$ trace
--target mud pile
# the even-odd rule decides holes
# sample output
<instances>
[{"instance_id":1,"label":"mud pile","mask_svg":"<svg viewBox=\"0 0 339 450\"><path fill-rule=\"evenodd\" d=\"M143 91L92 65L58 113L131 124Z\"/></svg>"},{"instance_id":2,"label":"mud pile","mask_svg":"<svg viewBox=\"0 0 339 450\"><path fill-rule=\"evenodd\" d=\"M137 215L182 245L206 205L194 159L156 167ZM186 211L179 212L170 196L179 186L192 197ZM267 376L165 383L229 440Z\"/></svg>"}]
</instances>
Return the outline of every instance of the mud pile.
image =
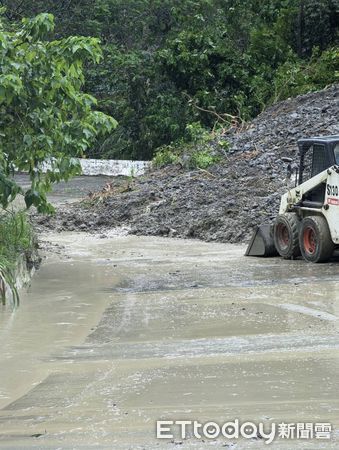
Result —
<instances>
[{"instance_id":1,"label":"mud pile","mask_svg":"<svg viewBox=\"0 0 339 450\"><path fill-rule=\"evenodd\" d=\"M207 241L238 242L248 239L254 226L261 223L272 221L278 212L280 196L295 181L286 177L286 165L281 161L281 156L288 156L298 162L297 140L300 138L320 135L339 134L338 116L339 110L339 84L322 91L302 96L276 104L261 114L247 126L244 132L231 131L224 137L231 143L230 148L221 164L210 167L207 172L202 170L186 171L177 165L154 171L147 176L133 182L126 192L122 192L120 180L119 190L111 185L107 192L93 202L87 202L60 209L55 217L41 217L36 219L40 226L54 228L58 230L82 230L99 232L116 226L129 226L131 234L156 235L202 239Z\"/></svg>"}]
</instances>

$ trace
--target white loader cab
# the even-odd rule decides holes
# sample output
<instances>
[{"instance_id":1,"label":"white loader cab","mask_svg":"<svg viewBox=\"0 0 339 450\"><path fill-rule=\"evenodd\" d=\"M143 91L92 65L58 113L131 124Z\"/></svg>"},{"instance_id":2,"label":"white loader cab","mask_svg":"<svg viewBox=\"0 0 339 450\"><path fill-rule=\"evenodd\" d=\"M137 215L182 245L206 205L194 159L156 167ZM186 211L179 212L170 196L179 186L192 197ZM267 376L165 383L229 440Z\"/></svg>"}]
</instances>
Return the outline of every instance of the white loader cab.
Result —
<instances>
[{"instance_id":1,"label":"white loader cab","mask_svg":"<svg viewBox=\"0 0 339 450\"><path fill-rule=\"evenodd\" d=\"M279 213L273 226L265 226L258 227L251 241L246 253L247 256L272 256L277 253L285 259L295 259L301 255L306 261L318 263L327 261L332 255L337 245L339 248L339 135L304 139L298 141L300 156L300 161L296 185L282 196Z\"/></svg>"}]
</instances>

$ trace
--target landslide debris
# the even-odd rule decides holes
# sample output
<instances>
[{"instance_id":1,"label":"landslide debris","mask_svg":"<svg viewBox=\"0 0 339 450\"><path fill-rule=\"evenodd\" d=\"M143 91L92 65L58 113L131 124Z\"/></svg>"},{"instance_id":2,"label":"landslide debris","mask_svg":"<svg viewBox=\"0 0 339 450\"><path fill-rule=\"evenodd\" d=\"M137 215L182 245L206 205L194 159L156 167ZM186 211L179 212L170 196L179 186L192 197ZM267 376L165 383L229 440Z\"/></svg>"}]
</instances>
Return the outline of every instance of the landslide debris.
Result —
<instances>
[{"instance_id":1,"label":"landslide debris","mask_svg":"<svg viewBox=\"0 0 339 450\"><path fill-rule=\"evenodd\" d=\"M240 242L248 239L255 225L274 220L278 210L281 194L295 181L286 177L286 165L280 158L285 155L298 161L297 139L320 135L339 134L338 116L339 108L339 84L325 90L301 96L281 102L269 108L248 124L244 131L232 130L224 137L230 144L230 148L222 162L211 167L207 171L199 170L188 171L177 165L153 171L146 176L133 181L132 185L126 181L106 186L102 193L81 203L59 209L55 217L36 217L37 226L65 230L79 230L99 232L115 227L128 226L131 234L144 235L155 235L186 238L196 238L208 241Z\"/></svg>"}]
</instances>

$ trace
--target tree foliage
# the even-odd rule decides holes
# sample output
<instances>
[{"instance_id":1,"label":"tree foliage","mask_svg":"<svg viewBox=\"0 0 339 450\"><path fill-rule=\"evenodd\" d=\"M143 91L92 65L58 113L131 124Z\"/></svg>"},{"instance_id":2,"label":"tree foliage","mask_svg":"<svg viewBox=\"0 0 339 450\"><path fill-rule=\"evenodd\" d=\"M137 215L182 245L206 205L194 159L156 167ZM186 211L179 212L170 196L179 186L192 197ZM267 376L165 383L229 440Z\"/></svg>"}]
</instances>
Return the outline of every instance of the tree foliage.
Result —
<instances>
[{"instance_id":1,"label":"tree foliage","mask_svg":"<svg viewBox=\"0 0 339 450\"><path fill-rule=\"evenodd\" d=\"M3 0L8 7L7 15L12 22L39 12L51 12L57 16L55 35L59 38L79 33L100 38L104 45L104 57L98 66L86 65L86 88L97 98L100 110L117 118L119 126L115 134L99 140L89 153L94 156L117 157L150 158L158 147L180 140L185 134L186 126L198 122L208 128L213 127L218 113L227 113L248 119L256 115L268 104L276 100L323 87L337 79L338 70L337 47L338 0L86 0L63 0L56 2L52 0Z\"/></svg>"},{"instance_id":2,"label":"tree foliage","mask_svg":"<svg viewBox=\"0 0 339 450\"><path fill-rule=\"evenodd\" d=\"M82 155L93 142L97 136L113 129L116 125L115 120L101 112L92 109L98 104L94 97L83 92L84 78L84 63L98 64L101 58L101 52L97 38L69 37L57 40L47 39L54 32L54 20L52 15L43 13L31 19L23 19L22 24L11 29L3 18L0 23L0 204L5 209L19 193L24 195L27 208L33 205L41 212L50 212L52 208L47 201L46 195L52 183L68 179L79 172L79 164L73 157ZM13 175L15 169L29 172L31 187L25 192L16 184ZM43 169L46 161L50 166L45 174Z\"/></svg>"}]
</instances>

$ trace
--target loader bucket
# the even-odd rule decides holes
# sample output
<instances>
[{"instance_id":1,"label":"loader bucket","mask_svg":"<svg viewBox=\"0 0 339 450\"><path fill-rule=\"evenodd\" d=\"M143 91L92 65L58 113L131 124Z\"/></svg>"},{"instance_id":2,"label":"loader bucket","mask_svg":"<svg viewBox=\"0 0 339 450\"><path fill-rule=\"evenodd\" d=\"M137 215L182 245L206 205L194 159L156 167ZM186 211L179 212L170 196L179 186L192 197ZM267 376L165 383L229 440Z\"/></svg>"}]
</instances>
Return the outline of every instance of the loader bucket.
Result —
<instances>
[{"instance_id":1,"label":"loader bucket","mask_svg":"<svg viewBox=\"0 0 339 450\"><path fill-rule=\"evenodd\" d=\"M269 257L278 256L278 253L275 247L273 237L273 226L266 224L256 227L254 232L246 251L245 256Z\"/></svg>"}]
</instances>

